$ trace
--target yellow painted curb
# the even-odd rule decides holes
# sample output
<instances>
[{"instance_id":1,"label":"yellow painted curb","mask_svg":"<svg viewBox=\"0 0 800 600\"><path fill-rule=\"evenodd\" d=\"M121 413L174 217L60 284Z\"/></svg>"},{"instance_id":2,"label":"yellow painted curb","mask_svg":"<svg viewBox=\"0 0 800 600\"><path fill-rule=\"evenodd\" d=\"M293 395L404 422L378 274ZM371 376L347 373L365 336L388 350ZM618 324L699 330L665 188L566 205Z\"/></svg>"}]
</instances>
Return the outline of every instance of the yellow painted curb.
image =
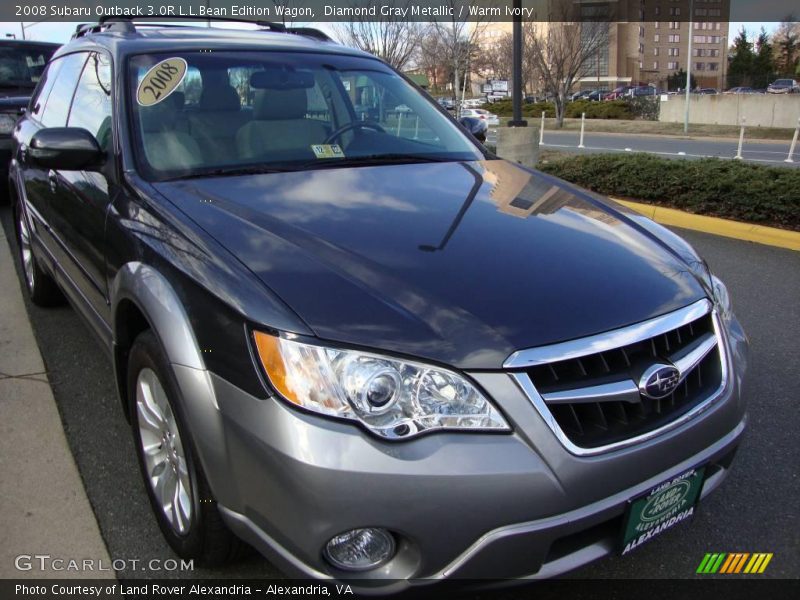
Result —
<instances>
[{"instance_id":1,"label":"yellow painted curb","mask_svg":"<svg viewBox=\"0 0 800 600\"><path fill-rule=\"evenodd\" d=\"M800 251L800 232L796 232L713 217L698 215L664 207L612 198L615 201L638 212L659 223L718 235L792 250Z\"/></svg>"}]
</instances>

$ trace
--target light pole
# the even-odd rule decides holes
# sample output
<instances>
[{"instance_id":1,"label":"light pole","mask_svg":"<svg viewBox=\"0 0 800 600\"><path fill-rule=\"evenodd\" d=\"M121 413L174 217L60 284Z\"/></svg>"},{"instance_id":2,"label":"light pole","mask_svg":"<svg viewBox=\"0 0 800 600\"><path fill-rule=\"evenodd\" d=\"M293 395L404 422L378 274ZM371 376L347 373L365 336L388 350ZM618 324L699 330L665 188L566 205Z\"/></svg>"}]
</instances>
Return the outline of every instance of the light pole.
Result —
<instances>
[{"instance_id":1,"label":"light pole","mask_svg":"<svg viewBox=\"0 0 800 600\"><path fill-rule=\"evenodd\" d=\"M22 40L26 40L26 29L29 29L47 21L42 21L38 22L34 22L29 25L25 25L25 23L24 22L20 22L21 33L22 35Z\"/></svg>"},{"instance_id":2,"label":"light pole","mask_svg":"<svg viewBox=\"0 0 800 600\"><path fill-rule=\"evenodd\" d=\"M724 91L727 86L725 76L725 72L728 58L728 54L727 37L723 36L722 40L723 40L721 55L721 80L720 91Z\"/></svg>"},{"instance_id":3,"label":"light pole","mask_svg":"<svg viewBox=\"0 0 800 600\"><path fill-rule=\"evenodd\" d=\"M526 127L528 122L522 119L522 54L523 50L522 41L522 31L521 0L514 0L515 13L513 23L512 80L513 78L512 101L513 115L512 120L507 124L511 127Z\"/></svg>"},{"instance_id":4,"label":"light pole","mask_svg":"<svg viewBox=\"0 0 800 600\"><path fill-rule=\"evenodd\" d=\"M688 34L687 67L687 71L685 95L684 134L688 134L689 121L690 103L691 70L692 54L693 28L693 0L690 0L689 9Z\"/></svg>"}]
</instances>

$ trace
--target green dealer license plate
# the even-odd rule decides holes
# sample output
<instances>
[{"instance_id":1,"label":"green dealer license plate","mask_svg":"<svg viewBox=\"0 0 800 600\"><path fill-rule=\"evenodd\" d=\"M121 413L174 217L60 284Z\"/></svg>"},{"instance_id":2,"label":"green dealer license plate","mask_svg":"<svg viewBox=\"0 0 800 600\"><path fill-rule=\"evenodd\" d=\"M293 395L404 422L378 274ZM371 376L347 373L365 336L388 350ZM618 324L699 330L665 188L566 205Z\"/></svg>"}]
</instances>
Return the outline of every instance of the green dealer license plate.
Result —
<instances>
[{"instance_id":1,"label":"green dealer license plate","mask_svg":"<svg viewBox=\"0 0 800 600\"><path fill-rule=\"evenodd\" d=\"M630 501L623 531L622 550L623 556L672 527L692 517L702 488L704 467L693 469L657 486L644 495Z\"/></svg>"}]
</instances>

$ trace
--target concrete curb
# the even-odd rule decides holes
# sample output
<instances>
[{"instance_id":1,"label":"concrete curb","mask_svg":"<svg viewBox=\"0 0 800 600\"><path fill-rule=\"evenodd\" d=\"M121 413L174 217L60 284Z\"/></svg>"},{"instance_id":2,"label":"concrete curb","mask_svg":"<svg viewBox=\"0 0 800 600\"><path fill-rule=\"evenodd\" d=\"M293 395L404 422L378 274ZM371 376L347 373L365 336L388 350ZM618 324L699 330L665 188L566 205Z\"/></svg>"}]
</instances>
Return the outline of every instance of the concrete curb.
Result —
<instances>
[{"instance_id":1,"label":"concrete curb","mask_svg":"<svg viewBox=\"0 0 800 600\"><path fill-rule=\"evenodd\" d=\"M713 217L705 216L653 205L612 198L615 201L642 214L659 223L713 234L736 239L754 242L796 251L800 251L800 232L796 232Z\"/></svg>"},{"instance_id":2,"label":"concrete curb","mask_svg":"<svg viewBox=\"0 0 800 600\"><path fill-rule=\"evenodd\" d=\"M29 320L14 267L15 256L11 251L4 229L0 227L0 380L0 579L77 578L115 578L108 553L67 441L45 369ZM84 560L94 561L91 569L83 570ZM47 555L48 559L36 559L36 555Z\"/></svg>"}]
</instances>

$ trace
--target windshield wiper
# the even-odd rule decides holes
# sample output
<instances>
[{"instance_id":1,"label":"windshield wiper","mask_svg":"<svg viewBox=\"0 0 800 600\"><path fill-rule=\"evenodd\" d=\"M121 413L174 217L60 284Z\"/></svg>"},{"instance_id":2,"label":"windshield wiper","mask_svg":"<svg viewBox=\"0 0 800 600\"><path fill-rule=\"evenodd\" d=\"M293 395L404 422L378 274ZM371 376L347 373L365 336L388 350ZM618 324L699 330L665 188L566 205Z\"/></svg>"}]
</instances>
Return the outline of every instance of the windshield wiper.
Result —
<instances>
[{"instance_id":1,"label":"windshield wiper","mask_svg":"<svg viewBox=\"0 0 800 600\"><path fill-rule=\"evenodd\" d=\"M168 178L166 181L174 181L212 177L238 176L245 175L280 173L299 170L295 167L225 167L227 168L210 169Z\"/></svg>"},{"instance_id":2,"label":"windshield wiper","mask_svg":"<svg viewBox=\"0 0 800 600\"><path fill-rule=\"evenodd\" d=\"M331 168L361 166L367 166L391 164L406 164L429 163L455 162L459 159L437 157L428 155L401 153L387 153L337 158L316 160L304 164L304 168Z\"/></svg>"}]
</instances>

